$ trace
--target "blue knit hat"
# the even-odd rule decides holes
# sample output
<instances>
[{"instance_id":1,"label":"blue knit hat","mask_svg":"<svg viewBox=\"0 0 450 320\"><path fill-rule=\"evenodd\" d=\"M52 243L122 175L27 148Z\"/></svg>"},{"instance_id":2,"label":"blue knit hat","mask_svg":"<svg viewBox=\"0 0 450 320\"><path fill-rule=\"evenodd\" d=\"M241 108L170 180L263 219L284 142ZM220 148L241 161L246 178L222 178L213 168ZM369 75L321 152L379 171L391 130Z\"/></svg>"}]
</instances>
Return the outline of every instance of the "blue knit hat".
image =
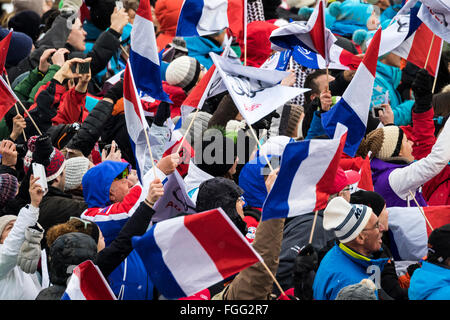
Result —
<instances>
[{"instance_id":1,"label":"blue knit hat","mask_svg":"<svg viewBox=\"0 0 450 320\"><path fill-rule=\"evenodd\" d=\"M374 6L366 3L362 3L358 0L346 0L343 2L334 2L329 5L328 10L329 14L336 18L336 20L331 28L332 32L342 36L351 36L355 30L360 29L367 29L367 23L372 14L374 10Z\"/></svg>"},{"instance_id":2,"label":"blue knit hat","mask_svg":"<svg viewBox=\"0 0 450 320\"><path fill-rule=\"evenodd\" d=\"M6 66L14 66L18 64L18 63L29 55L31 51L33 43L32 39L24 33L18 32L13 31L12 35L9 49L6 60ZM8 34L9 30L0 27L0 40L4 39Z\"/></svg>"}]
</instances>

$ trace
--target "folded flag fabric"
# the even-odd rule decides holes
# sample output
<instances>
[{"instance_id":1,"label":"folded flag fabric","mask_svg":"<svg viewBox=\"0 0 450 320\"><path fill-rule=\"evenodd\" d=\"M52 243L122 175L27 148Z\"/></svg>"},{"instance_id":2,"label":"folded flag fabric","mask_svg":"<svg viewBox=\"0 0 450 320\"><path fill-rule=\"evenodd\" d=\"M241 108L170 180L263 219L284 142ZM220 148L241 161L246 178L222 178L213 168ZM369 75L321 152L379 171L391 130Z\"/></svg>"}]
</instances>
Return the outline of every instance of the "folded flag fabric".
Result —
<instances>
[{"instance_id":1,"label":"folded flag fabric","mask_svg":"<svg viewBox=\"0 0 450 320\"><path fill-rule=\"evenodd\" d=\"M61 300L117 300L108 283L99 269L91 260L87 260L74 268L72 276L71 276Z\"/></svg>"},{"instance_id":2,"label":"folded flag fabric","mask_svg":"<svg viewBox=\"0 0 450 320\"><path fill-rule=\"evenodd\" d=\"M12 31L10 31L7 36L0 41L0 75L2 75L4 71L5 67L6 60L9 48L12 35Z\"/></svg>"},{"instance_id":3,"label":"folded flag fabric","mask_svg":"<svg viewBox=\"0 0 450 320\"><path fill-rule=\"evenodd\" d=\"M332 45L337 40L330 30L325 27L325 21L324 4L323 0L318 1L314 10L307 22L301 21L295 21L274 30L271 35L270 38L272 49L279 51L286 49L292 49L297 46L299 46L307 50L320 54L327 64L329 64L330 60L329 52Z\"/></svg>"},{"instance_id":4,"label":"folded flag fabric","mask_svg":"<svg viewBox=\"0 0 450 320\"><path fill-rule=\"evenodd\" d=\"M389 215L389 232L391 240L390 246L391 251L395 260L418 261L427 255L427 246L428 238L432 230L430 228L423 215L417 207L387 207ZM430 206L422 208L428 221L434 230L446 224L450 223L450 206Z\"/></svg>"},{"instance_id":5,"label":"folded flag fabric","mask_svg":"<svg viewBox=\"0 0 450 320\"><path fill-rule=\"evenodd\" d=\"M344 148L344 152L351 157L354 157L359 146L365 135L371 98L376 72L381 34L381 27L376 33L368 48L363 60L359 66L351 82L345 91L341 99L328 111L322 114L321 119L323 127L328 136L333 137L338 123L345 125L350 130Z\"/></svg>"},{"instance_id":6,"label":"folded flag fabric","mask_svg":"<svg viewBox=\"0 0 450 320\"><path fill-rule=\"evenodd\" d=\"M291 73L287 72L257 68L238 64L230 63L224 58L211 52L210 55L224 82L236 106L247 123L251 125L275 110L286 102L303 93L311 89L299 88L284 86L279 83Z\"/></svg>"},{"instance_id":7,"label":"folded flag fabric","mask_svg":"<svg viewBox=\"0 0 450 320\"><path fill-rule=\"evenodd\" d=\"M262 221L275 218L288 218L320 210L321 202L320 200L321 192L328 192L330 185L330 181L334 181L347 135L347 129L339 125L338 134L335 139L315 139L288 143L285 148L281 160L280 170L277 178L263 205L262 216Z\"/></svg>"},{"instance_id":8,"label":"folded flag fabric","mask_svg":"<svg viewBox=\"0 0 450 320\"><path fill-rule=\"evenodd\" d=\"M287 49L283 51L278 51L271 55L260 67L262 69L285 71L289 67L291 56L292 58L293 50Z\"/></svg>"},{"instance_id":9,"label":"folded flag fabric","mask_svg":"<svg viewBox=\"0 0 450 320\"><path fill-rule=\"evenodd\" d=\"M156 42L154 27L152 20L151 6L149 0L141 0L138 8L131 33L131 42L129 58L130 63L134 71L133 75L136 86L140 95L147 95L154 99L173 103L163 89L160 70L160 58Z\"/></svg>"},{"instance_id":10,"label":"folded flag fabric","mask_svg":"<svg viewBox=\"0 0 450 320\"><path fill-rule=\"evenodd\" d=\"M195 36L203 36L212 34L221 31L229 26L228 15L228 0L184 0L179 16L176 32L176 36L190 37Z\"/></svg>"},{"instance_id":11,"label":"folded flag fabric","mask_svg":"<svg viewBox=\"0 0 450 320\"><path fill-rule=\"evenodd\" d=\"M0 121L11 108L19 100L15 94L11 89L7 83L5 81L1 75L0 78Z\"/></svg>"},{"instance_id":12,"label":"folded flag fabric","mask_svg":"<svg viewBox=\"0 0 450 320\"><path fill-rule=\"evenodd\" d=\"M262 260L260 256L252 247L221 208L165 220L154 225L147 233L140 237L132 237L132 243L134 248L140 256L153 282L166 299L175 299L190 296L237 273L246 268Z\"/></svg>"},{"instance_id":13,"label":"folded flag fabric","mask_svg":"<svg viewBox=\"0 0 450 320\"><path fill-rule=\"evenodd\" d=\"M450 3L446 0L421 0L422 4L418 14L419 18L430 28L433 33L447 42L450 42Z\"/></svg>"}]
</instances>

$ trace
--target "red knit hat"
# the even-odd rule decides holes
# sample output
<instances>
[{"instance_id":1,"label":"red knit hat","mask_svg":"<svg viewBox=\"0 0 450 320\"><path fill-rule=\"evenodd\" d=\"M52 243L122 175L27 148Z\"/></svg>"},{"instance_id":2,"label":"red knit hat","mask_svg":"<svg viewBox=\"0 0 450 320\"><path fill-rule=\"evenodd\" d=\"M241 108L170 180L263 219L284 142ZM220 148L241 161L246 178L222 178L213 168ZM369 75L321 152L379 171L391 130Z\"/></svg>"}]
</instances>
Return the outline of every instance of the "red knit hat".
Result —
<instances>
[{"instance_id":1,"label":"red knit hat","mask_svg":"<svg viewBox=\"0 0 450 320\"><path fill-rule=\"evenodd\" d=\"M51 138L47 135L37 137L35 144L35 149L32 156L33 162L40 163L45 167L47 180L48 181L54 180L56 178L62 173L65 167L65 158L61 151L57 149L51 144Z\"/></svg>"},{"instance_id":2,"label":"red knit hat","mask_svg":"<svg viewBox=\"0 0 450 320\"><path fill-rule=\"evenodd\" d=\"M50 164L49 164L45 167L47 179L47 181L51 181L58 177L61 174L65 167L65 158L61 151L55 148L54 148L52 153L50 156Z\"/></svg>"}]
</instances>

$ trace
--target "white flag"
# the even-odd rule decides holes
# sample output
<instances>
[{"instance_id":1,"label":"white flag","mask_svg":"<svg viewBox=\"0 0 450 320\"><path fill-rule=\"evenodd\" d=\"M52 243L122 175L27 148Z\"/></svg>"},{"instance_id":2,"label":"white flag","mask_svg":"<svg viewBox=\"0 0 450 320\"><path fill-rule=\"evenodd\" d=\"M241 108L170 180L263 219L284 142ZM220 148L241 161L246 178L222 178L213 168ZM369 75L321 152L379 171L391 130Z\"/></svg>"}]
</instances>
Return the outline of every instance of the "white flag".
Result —
<instances>
[{"instance_id":1,"label":"white flag","mask_svg":"<svg viewBox=\"0 0 450 320\"><path fill-rule=\"evenodd\" d=\"M432 31L434 33L445 41L450 43L450 4L448 0L421 0L422 5L419 11L418 16Z\"/></svg>"}]
</instances>

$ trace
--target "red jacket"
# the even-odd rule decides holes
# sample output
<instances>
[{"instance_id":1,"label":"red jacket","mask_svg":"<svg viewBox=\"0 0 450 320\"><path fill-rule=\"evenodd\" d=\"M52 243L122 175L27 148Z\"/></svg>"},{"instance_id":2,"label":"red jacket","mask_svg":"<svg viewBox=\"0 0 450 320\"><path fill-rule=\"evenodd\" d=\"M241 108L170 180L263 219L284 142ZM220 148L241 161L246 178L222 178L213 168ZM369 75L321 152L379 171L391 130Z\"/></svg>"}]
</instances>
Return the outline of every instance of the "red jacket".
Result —
<instances>
[{"instance_id":1,"label":"red jacket","mask_svg":"<svg viewBox=\"0 0 450 320\"><path fill-rule=\"evenodd\" d=\"M426 112L418 114L413 112L412 115L412 120L413 126L404 126L402 128L409 140L414 142L413 147L413 155L416 161L425 157L430 153L433 146L436 141L434 134L435 129L433 120L434 114L433 108L432 108ZM450 205L450 167L448 164L439 174L425 184L422 189L423 195L429 206Z\"/></svg>"}]
</instances>

